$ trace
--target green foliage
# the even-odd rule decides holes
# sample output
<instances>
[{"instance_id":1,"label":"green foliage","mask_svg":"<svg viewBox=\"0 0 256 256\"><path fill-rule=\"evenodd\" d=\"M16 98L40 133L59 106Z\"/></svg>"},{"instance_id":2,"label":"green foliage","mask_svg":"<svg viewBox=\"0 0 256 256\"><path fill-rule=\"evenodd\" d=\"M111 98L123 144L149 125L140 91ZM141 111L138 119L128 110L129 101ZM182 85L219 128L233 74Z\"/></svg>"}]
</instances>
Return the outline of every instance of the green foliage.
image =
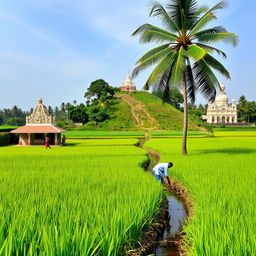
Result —
<instances>
[{"instance_id":1,"label":"green foliage","mask_svg":"<svg viewBox=\"0 0 256 256\"><path fill-rule=\"evenodd\" d=\"M0 146L6 146L12 144L17 144L18 142L18 135L14 134L10 134L9 132L1 132L1 129L0 131Z\"/></svg>"},{"instance_id":2,"label":"green foliage","mask_svg":"<svg viewBox=\"0 0 256 256\"><path fill-rule=\"evenodd\" d=\"M107 112L105 108L98 105L90 105L89 107L88 105L87 111L88 117L90 121L102 122L109 118L109 114Z\"/></svg>"},{"instance_id":3,"label":"green foliage","mask_svg":"<svg viewBox=\"0 0 256 256\"><path fill-rule=\"evenodd\" d=\"M145 146L158 151L162 156L160 161L164 162L169 161L171 155L174 166L170 172L170 176L187 188L193 200L193 207L195 214L187 223L183 230L185 235L184 248L187 255L195 256L232 255L256 255L255 234L256 222L255 224L256 208L256 202L255 198L256 182L255 184L256 174L255 170L256 160L255 137L233 137L237 133L229 132L225 135L230 137L224 138L208 138L188 139L188 145L190 149L190 154L185 157L179 154L180 148L179 139L154 139L146 143ZM250 134L256 136L255 131Z\"/></svg>"},{"instance_id":4,"label":"green foliage","mask_svg":"<svg viewBox=\"0 0 256 256\"><path fill-rule=\"evenodd\" d=\"M239 102L237 106L238 116L238 120L244 122L252 123L256 122L256 102L254 101L250 102L246 100L245 96L241 96L239 99Z\"/></svg>"},{"instance_id":5,"label":"green foliage","mask_svg":"<svg viewBox=\"0 0 256 256\"><path fill-rule=\"evenodd\" d=\"M73 122L78 123L84 123L88 122L89 118L88 120L87 110L84 104L81 104L77 106L70 106L70 108L68 110L68 116Z\"/></svg>"},{"instance_id":6,"label":"green foliage","mask_svg":"<svg viewBox=\"0 0 256 256\"><path fill-rule=\"evenodd\" d=\"M23 117L12 117L10 118L6 121L7 126L8 125L13 126L21 126L25 124L24 119Z\"/></svg>"},{"instance_id":7,"label":"green foliage","mask_svg":"<svg viewBox=\"0 0 256 256\"><path fill-rule=\"evenodd\" d=\"M11 139L10 133L2 133L4 132L0 133L0 146L5 146L9 144L10 144L10 137Z\"/></svg>"},{"instance_id":8,"label":"green foliage","mask_svg":"<svg viewBox=\"0 0 256 256\"><path fill-rule=\"evenodd\" d=\"M8 256L15 255L73 255L98 256L102 255L117 256L122 255L121 251L124 244L133 245L138 239L143 228L150 224L162 201L163 191L159 183L140 168L139 164L146 159L145 152L133 146L137 140L67 140L67 147L52 147L51 151L46 151L44 147L6 147L0 149L0 196L1 200L0 223L0 240L2 255Z\"/></svg>"},{"instance_id":9,"label":"green foliage","mask_svg":"<svg viewBox=\"0 0 256 256\"><path fill-rule=\"evenodd\" d=\"M98 79L91 83L87 91L84 95L84 97L90 99L94 97L95 97L99 100L102 97L108 97L113 98L113 97L115 93L116 92L114 87L109 86L109 84L102 79Z\"/></svg>"},{"instance_id":10,"label":"green foliage","mask_svg":"<svg viewBox=\"0 0 256 256\"><path fill-rule=\"evenodd\" d=\"M0 125L4 125L3 124L11 126L20 126L25 124L25 116L29 113L25 111L24 111L16 106L13 107L8 109L6 109L0 110Z\"/></svg>"}]
</instances>

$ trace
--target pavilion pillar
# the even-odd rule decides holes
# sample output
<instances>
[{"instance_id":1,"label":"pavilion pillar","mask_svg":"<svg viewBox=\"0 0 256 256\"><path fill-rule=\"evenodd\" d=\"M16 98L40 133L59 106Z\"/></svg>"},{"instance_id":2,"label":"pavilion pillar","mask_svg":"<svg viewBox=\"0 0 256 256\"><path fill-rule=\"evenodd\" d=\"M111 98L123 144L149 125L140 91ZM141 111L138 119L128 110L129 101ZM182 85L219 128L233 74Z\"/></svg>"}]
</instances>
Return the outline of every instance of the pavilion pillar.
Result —
<instances>
[{"instance_id":1,"label":"pavilion pillar","mask_svg":"<svg viewBox=\"0 0 256 256\"><path fill-rule=\"evenodd\" d=\"M58 145L58 135L59 134L55 133L55 145Z\"/></svg>"},{"instance_id":2,"label":"pavilion pillar","mask_svg":"<svg viewBox=\"0 0 256 256\"><path fill-rule=\"evenodd\" d=\"M22 141L21 134L19 134L19 145L22 145Z\"/></svg>"},{"instance_id":3,"label":"pavilion pillar","mask_svg":"<svg viewBox=\"0 0 256 256\"><path fill-rule=\"evenodd\" d=\"M29 132L28 136L28 140L27 145L31 145L31 134Z\"/></svg>"}]
</instances>

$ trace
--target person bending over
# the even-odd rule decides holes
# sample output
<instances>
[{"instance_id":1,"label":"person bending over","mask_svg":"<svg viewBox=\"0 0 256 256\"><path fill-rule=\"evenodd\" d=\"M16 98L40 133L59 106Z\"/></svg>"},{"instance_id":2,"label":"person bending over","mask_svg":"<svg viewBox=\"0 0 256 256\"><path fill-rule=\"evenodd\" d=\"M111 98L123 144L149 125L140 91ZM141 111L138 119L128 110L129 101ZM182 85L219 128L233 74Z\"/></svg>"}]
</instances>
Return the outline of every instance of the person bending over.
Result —
<instances>
[{"instance_id":1,"label":"person bending over","mask_svg":"<svg viewBox=\"0 0 256 256\"><path fill-rule=\"evenodd\" d=\"M167 163L158 163L153 169L153 173L156 179L161 182L162 185L164 181L164 177L166 177L167 180L169 185L170 185L170 180L168 174L168 169L172 167L173 167L173 163L171 162Z\"/></svg>"}]
</instances>

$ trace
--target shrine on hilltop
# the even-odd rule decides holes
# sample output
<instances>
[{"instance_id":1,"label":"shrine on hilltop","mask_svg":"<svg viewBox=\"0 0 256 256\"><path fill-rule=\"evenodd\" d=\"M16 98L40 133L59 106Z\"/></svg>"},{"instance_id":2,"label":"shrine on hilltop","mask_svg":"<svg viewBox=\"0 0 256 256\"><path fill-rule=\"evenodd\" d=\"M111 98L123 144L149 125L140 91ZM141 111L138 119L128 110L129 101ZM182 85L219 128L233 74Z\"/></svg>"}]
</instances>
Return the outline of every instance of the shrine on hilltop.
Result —
<instances>
[{"instance_id":1,"label":"shrine on hilltop","mask_svg":"<svg viewBox=\"0 0 256 256\"><path fill-rule=\"evenodd\" d=\"M55 125L55 117L49 114L47 109L45 105L43 104L43 100L39 98L37 106L33 110L32 114L26 117L26 125L10 132L12 133L19 134L19 145L43 145L45 142L45 138L49 136L50 144L59 145L61 144L61 133L65 132L67 131Z\"/></svg>"},{"instance_id":2,"label":"shrine on hilltop","mask_svg":"<svg viewBox=\"0 0 256 256\"><path fill-rule=\"evenodd\" d=\"M120 88L121 91L132 91L130 92L136 91L136 86L134 82L133 82L130 74L128 74L125 79L125 80L122 84Z\"/></svg>"}]
</instances>

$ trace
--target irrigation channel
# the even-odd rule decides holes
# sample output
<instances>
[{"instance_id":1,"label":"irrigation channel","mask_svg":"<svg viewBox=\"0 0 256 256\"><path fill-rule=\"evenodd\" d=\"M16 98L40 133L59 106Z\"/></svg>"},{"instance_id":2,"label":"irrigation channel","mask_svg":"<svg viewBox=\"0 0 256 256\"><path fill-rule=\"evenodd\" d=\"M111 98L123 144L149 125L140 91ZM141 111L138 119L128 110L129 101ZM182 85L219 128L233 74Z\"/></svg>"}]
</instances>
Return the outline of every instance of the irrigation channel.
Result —
<instances>
[{"instance_id":1,"label":"irrigation channel","mask_svg":"<svg viewBox=\"0 0 256 256\"><path fill-rule=\"evenodd\" d=\"M180 256L180 242L181 238L180 234L182 226L185 222L187 215L184 205L183 201L171 192L170 193L167 189L166 193L166 197L168 201L168 210L169 216L168 220L167 225L156 249L155 254L157 256ZM145 169L149 172L151 172L153 168L160 160L158 155L151 151L144 148L144 144L148 139L139 139L139 143L135 145L148 152L148 163Z\"/></svg>"}]
</instances>

